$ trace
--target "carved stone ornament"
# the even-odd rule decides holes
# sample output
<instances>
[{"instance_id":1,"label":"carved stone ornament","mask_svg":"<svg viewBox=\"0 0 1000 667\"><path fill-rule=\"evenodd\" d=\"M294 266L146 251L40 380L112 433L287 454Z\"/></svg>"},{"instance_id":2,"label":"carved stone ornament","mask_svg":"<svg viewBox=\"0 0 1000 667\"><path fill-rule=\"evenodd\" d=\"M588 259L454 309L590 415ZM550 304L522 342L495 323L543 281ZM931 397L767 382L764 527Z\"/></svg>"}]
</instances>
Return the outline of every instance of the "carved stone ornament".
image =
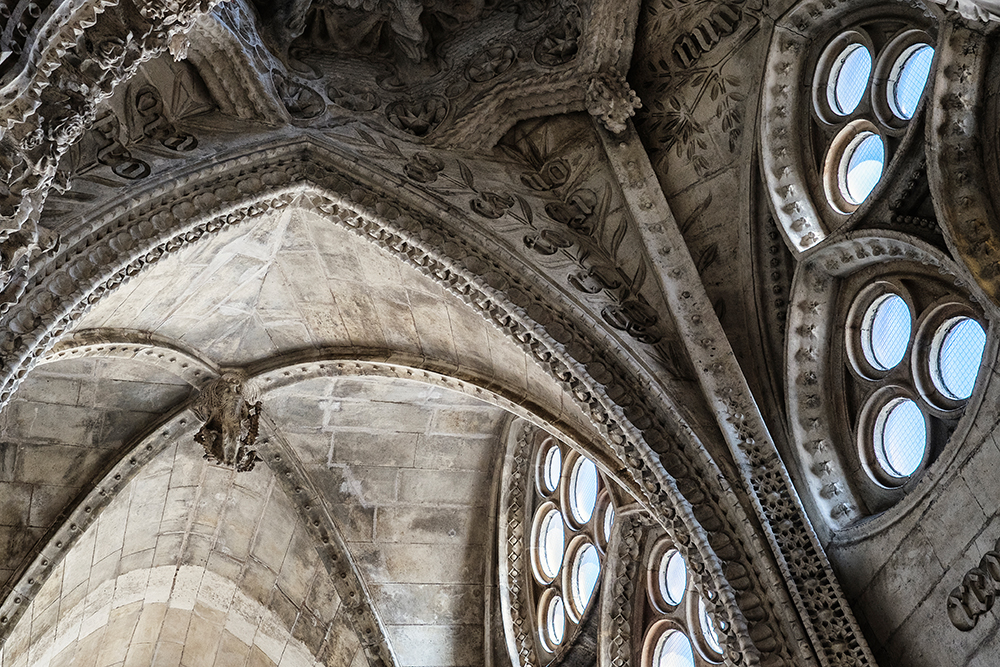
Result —
<instances>
[{"instance_id":1,"label":"carved stone ornament","mask_svg":"<svg viewBox=\"0 0 1000 667\"><path fill-rule=\"evenodd\" d=\"M993 21L1000 21L1000 3L989 0L931 0L934 2L944 6L946 10L955 12L968 19L984 22Z\"/></svg>"},{"instance_id":2,"label":"carved stone ornament","mask_svg":"<svg viewBox=\"0 0 1000 667\"><path fill-rule=\"evenodd\" d=\"M983 132L995 131L996 126L978 121L979 116L988 116L989 110L981 111L987 103L984 87L978 82L986 80L990 63L988 41L984 34L964 26L949 23L943 26L939 40L950 48L938 50L943 55L936 67L935 93L928 108L928 125L940 130L929 134L927 171L932 194L939 212L938 217L949 249L959 260L960 270L975 282L994 304L1000 304L1000 239L996 224L997 201L989 172L990 165L983 160ZM963 165L961 169L950 168L957 164Z\"/></svg>"},{"instance_id":3,"label":"carved stone ornament","mask_svg":"<svg viewBox=\"0 0 1000 667\"><path fill-rule=\"evenodd\" d=\"M205 449L205 458L241 473L251 471L260 459L254 446L258 434L261 403L257 389L241 373L229 372L216 379L203 389L191 408L204 423L193 438Z\"/></svg>"},{"instance_id":4,"label":"carved stone ornament","mask_svg":"<svg viewBox=\"0 0 1000 667\"><path fill-rule=\"evenodd\" d=\"M586 96L586 105L589 113L598 118L607 130L615 134L621 134L626 128L626 121L635 114L636 109L641 108L642 104L635 91L631 89L622 75L600 74L591 79L587 87Z\"/></svg>"},{"instance_id":5,"label":"carved stone ornament","mask_svg":"<svg viewBox=\"0 0 1000 667\"><path fill-rule=\"evenodd\" d=\"M985 554L977 567L970 569L964 576L961 584L949 593L946 603L948 616L953 625L961 631L968 631L976 627L979 617L992 610L1000 585L1000 540L998 540L993 549Z\"/></svg>"},{"instance_id":6,"label":"carved stone ornament","mask_svg":"<svg viewBox=\"0 0 1000 667\"><path fill-rule=\"evenodd\" d=\"M49 188L55 177L60 159L96 120L98 104L109 97L120 83L132 77L142 63L168 50L183 56L184 36L198 15L208 12L219 0L138 0L114 3L103 0L87 0L79 3L65 2L43 9L33 3L19 4L18 13L25 11L38 17L32 33L25 35L19 56L13 53L0 62L0 311L4 311L24 293L30 258L43 249L39 241L45 236L36 225Z\"/></svg>"}]
</instances>

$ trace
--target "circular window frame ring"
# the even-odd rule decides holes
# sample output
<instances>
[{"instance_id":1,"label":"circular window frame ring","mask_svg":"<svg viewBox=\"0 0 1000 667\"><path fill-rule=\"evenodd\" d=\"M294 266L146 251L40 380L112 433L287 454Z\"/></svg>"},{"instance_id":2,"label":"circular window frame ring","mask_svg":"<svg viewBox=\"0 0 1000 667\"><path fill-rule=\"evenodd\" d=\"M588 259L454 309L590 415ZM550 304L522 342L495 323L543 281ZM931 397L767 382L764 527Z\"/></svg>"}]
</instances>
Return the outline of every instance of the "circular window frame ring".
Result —
<instances>
[{"instance_id":1,"label":"circular window frame ring","mask_svg":"<svg viewBox=\"0 0 1000 667\"><path fill-rule=\"evenodd\" d=\"M603 579L605 562L601 552L591 538L586 535L577 535L570 542L566 550L560 576L562 585L564 607L568 621L575 625L579 625L596 597ZM593 547L598 555L600 570L597 581L590 598L579 613L577 613L573 581L575 560L580 552L588 545Z\"/></svg>"},{"instance_id":2,"label":"circular window frame ring","mask_svg":"<svg viewBox=\"0 0 1000 667\"><path fill-rule=\"evenodd\" d=\"M612 525L609 534L605 536L604 527L607 513L610 511L614 513L615 509L610 492L606 486L601 489L598 495L597 507L595 511L595 515L592 519L593 525L593 534L594 542L601 554L606 553L615 529L615 523L617 516L612 516Z\"/></svg>"},{"instance_id":3,"label":"circular window frame ring","mask_svg":"<svg viewBox=\"0 0 1000 667\"><path fill-rule=\"evenodd\" d=\"M543 650L554 656L565 646L574 626L566 613L567 609L566 599L557 588L549 588L541 595L535 608L535 630L539 639L538 643ZM550 606L554 597L559 597L562 601L564 617L563 639L557 644L551 642L548 633L548 626Z\"/></svg>"},{"instance_id":4,"label":"circular window frame ring","mask_svg":"<svg viewBox=\"0 0 1000 667\"><path fill-rule=\"evenodd\" d=\"M646 593L651 605L658 613L665 614L672 613L683 605L692 597L690 593L692 585L691 572L684 555L673 541L669 537L665 536L655 542L649 553L646 563ZM660 583L660 566L671 552L678 552L684 561L686 568L685 586L681 598L677 603L673 603L662 594Z\"/></svg>"},{"instance_id":5,"label":"circular window frame ring","mask_svg":"<svg viewBox=\"0 0 1000 667\"><path fill-rule=\"evenodd\" d=\"M562 478L559 495L560 503L565 510L563 516L569 528L575 531L581 531L594 524L594 520L599 514L601 496L605 486L600 469L594 461L585 455L577 451L572 451L569 455L564 457ZM594 506L590 516L585 522L579 522L573 510L573 475L578 465L583 460L589 461L595 468L597 483Z\"/></svg>"},{"instance_id":6,"label":"circular window frame ring","mask_svg":"<svg viewBox=\"0 0 1000 667\"><path fill-rule=\"evenodd\" d=\"M916 334L918 318L913 315L918 311L910 293L900 281L882 278L861 289L851 302L845 322L844 341L850 369L861 379L868 381L878 381L903 368L907 368L907 359L912 356L918 339ZM907 349L899 363L888 369L879 368L870 363L865 353L863 336L865 331L868 312L872 305L890 295L895 295L903 299L910 311L911 324L910 339Z\"/></svg>"},{"instance_id":7,"label":"circular window frame ring","mask_svg":"<svg viewBox=\"0 0 1000 667\"><path fill-rule=\"evenodd\" d=\"M987 336L985 348L989 347L989 329L982 314L973 309L969 304L955 301L950 297L943 302L931 306L918 323L914 344L915 353L911 355L911 371L918 392L929 408L943 418L955 418L973 398L981 383L977 381L970 396L964 399L956 399L941 390L934 378L940 349L948 332L944 328L952 321L963 318L972 319L982 326Z\"/></svg>"},{"instance_id":8,"label":"circular window frame ring","mask_svg":"<svg viewBox=\"0 0 1000 667\"><path fill-rule=\"evenodd\" d=\"M911 118L905 120L896 114L889 99L892 87L897 81L907 60L902 57L922 43L929 46L936 51L924 90L932 81L937 61L937 52L936 40L925 30L913 28L905 31L896 36L880 52L873 68L871 93L872 107L876 117L884 126L895 134L901 133L919 115L926 104L927 95L923 93L921 99Z\"/></svg>"},{"instance_id":9,"label":"circular window frame ring","mask_svg":"<svg viewBox=\"0 0 1000 667\"><path fill-rule=\"evenodd\" d=\"M851 29L842 32L827 44L817 61L811 86L813 107L816 114L820 120L829 125L838 125L854 116L864 113L868 107L865 101L870 100L876 56L876 51L870 37L861 29ZM845 51L855 44L867 49L872 59L872 66L865 89L858 104L850 112L843 114L838 111L831 102L831 86L835 86L834 74L838 74L845 60L841 57Z\"/></svg>"},{"instance_id":10,"label":"circular window frame ring","mask_svg":"<svg viewBox=\"0 0 1000 667\"><path fill-rule=\"evenodd\" d=\"M535 478L536 490L539 496L546 499L552 499L557 493L562 483L563 475L563 464L566 458L565 449L558 440L551 436L546 436L538 446L535 463ZM545 471L549 452L554 449L559 450L561 459L559 478L554 489L548 490L545 481Z\"/></svg>"},{"instance_id":11,"label":"circular window frame ring","mask_svg":"<svg viewBox=\"0 0 1000 667\"><path fill-rule=\"evenodd\" d=\"M870 120L858 119L847 124L835 137L828 148L823 161L822 181L827 203L839 215L850 215L863 207L869 202L877 198L875 195L884 182L883 176L889 164L885 141L880 130ZM847 199L842 189L842 185L846 180L848 154L864 140L867 132L878 136L882 142L884 151L882 172L878 181L866 197L859 203L854 203Z\"/></svg>"},{"instance_id":12,"label":"circular window frame ring","mask_svg":"<svg viewBox=\"0 0 1000 667\"><path fill-rule=\"evenodd\" d=\"M901 477L892 474L885 470L879 461L875 448L875 431L889 414L885 408L898 401L911 400L920 408L920 400L912 391L901 385L889 385L878 390L869 397L860 413L857 426L857 437L860 460L867 474L877 485L889 490L898 489L907 485L921 475L928 466L931 453L931 427L927 413L921 409L925 430L925 443L923 455L920 462L910 475Z\"/></svg>"},{"instance_id":13,"label":"circular window frame ring","mask_svg":"<svg viewBox=\"0 0 1000 667\"><path fill-rule=\"evenodd\" d=\"M696 643L688 634L689 630L681 624L671 619L660 619L651 624L647 630L643 639L641 654L641 667L659 667L654 662L656 650L662 638L671 632L677 632L686 638L692 650L692 665L698 665Z\"/></svg>"},{"instance_id":14,"label":"circular window frame ring","mask_svg":"<svg viewBox=\"0 0 1000 667\"><path fill-rule=\"evenodd\" d=\"M689 638L701 658L710 663L715 664L721 663L724 659L725 644L723 644L725 631L724 627L715 627L715 633L719 638L721 651L717 651L709 645L702 619L702 608L704 607L706 617L714 621L714 614L711 606L717 596L713 592L712 599L695 591L687 597L686 607L689 626L692 637Z\"/></svg>"},{"instance_id":15,"label":"circular window frame ring","mask_svg":"<svg viewBox=\"0 0 1000 667\"><path fill-rule=\"evenodd\" d=\"M529 548L532 571L535 581L544 586L550 585L559 578L565 565L565 561L568 539L565 515L557 504L551 501L547 501L539 506L535 511L532 520ZM540 532L545 519L553 509L561 517L563 524L563 545L559 568L551 578L546 574L541 564L541 553Z\"/></svg>"}]
</instances>

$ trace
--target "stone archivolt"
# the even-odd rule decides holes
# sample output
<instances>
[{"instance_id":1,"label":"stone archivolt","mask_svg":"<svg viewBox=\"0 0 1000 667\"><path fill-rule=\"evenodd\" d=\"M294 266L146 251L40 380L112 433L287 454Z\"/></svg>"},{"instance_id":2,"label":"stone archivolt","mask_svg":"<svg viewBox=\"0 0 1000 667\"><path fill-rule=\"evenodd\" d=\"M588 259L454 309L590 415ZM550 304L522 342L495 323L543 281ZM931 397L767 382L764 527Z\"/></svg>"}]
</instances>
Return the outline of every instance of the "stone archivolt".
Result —
<instances>
[{"instance_id":1,"label":"stone archivolt","mask_svg":"<svg viewBox=\"0 0 1000 667\"><path fill-rule=\"evenodd\" d=\"M639 3L529 2L517 4L402 2L229 2L213 11L214 2L83 2L41 7L38 22L28 25L18 4L19 51L0 62L0 311L1 401L8 402L35 365L60 355L84 357L114 346L137 353L165 341L88 342L77 348L65 338L87 310L157 263L251 221L299 208L315 211L432 279L488 321L559 389L564 400L593 423L587 448L637 502L636 516L620 521L605 576L602 628L598 661L620 667L637 658L628 646L637 540L649 521L681 547L703 593L712 592L728 664L875 664L779 453L781 446L756 403L699 276L718 259L717 244L693 260L685 245L690 228L675 221L647 159L629 119L642 104L623 76L630 63ZM825 11L806 1L784 17L772 43L765 88L763 177L778 225L801 264L792 290L786 365L792 449L804 467L816 462L824 479L801 482L826 531L845 528L861 515L838 459L823 448L830 426L811 386L822 383L827 364L810 353L830 278L863 268L851 255L907 257L978 285L977 295L996 303L985 165L960 173L947 167L971 153L977 134L964 125L981 92L972 82L987 66L977 48L944 48L937 93L959 102L933 106L931 124L955 130L934 135L928 161L929 187L965 193L939 204L946 242L960 262L903 235L860 233L811 251L835 231L814 208L808 185L795 165L795 114L806 113L782 81L801 66L808 30ZM432 359L406 361L392 349L367 356L357 351L294 362L261 359L250 374L343 372L352 363L359 374L423 374L424 381L469 391L551 432L557 420L531 409L531 397L482 384L465 368L437 374ZM526 482L523 432L509 444L500 499L501 560L498 565L508 654L523 665L537 664L520 584L525 560L517 494ZM211 456L236 469L252 467L261 403L243 394L235 375L204 387L221 370L202 360L203 397L225 394L226 400L193 408L208 425L199 438ZM398 664L391 641L334 523L308 498L299 504L319 543L334 542L326 563L345 596L358 599L352 619L370 665ZM2 605L3 623L12 626L74 535L103 497L120 488L146 456L137 448L55 529ZM728 38L748 40L764 17L763 7L730 3L683 17L693 32L673 36L674 67L689 68L719 58ZM290 460L291 446L274 435L262 458L297 498L310 483ZM730 153L741 144L741 100L723 77L718 84ZM950 24L941 30L943 45L983 43L979 32ZM971 609L974 590L966 584L948 613ZM989 16L988 5L961 5L962 13ZM708 163L689 152L693 171L707 175ZM147 62L166 52L185 65ZM252 128L236 138L234 117Z\"/></svg>"}]
</instances>

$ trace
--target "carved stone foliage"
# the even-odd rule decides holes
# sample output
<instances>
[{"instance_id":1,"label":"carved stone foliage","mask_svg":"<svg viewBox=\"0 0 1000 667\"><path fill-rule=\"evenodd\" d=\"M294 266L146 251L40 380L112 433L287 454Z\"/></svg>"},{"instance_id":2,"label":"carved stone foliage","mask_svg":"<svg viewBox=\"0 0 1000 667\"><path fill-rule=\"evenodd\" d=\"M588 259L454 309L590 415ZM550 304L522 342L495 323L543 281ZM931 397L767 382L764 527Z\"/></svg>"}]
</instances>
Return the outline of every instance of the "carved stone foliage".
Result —
<instances>
[{"instance_id":1,"label":"carved stone foliage","mask_svg":"<svg viewBox=\"0 0 1000 667\"><path fill-rule=\"evenodd\" d=\"M753 77L747 75L740 53L757 34L768 2L760 0L741 0L723 3L703 1L662 0L645 4L637 41L637 60L630 77L645 105L638 115L637 124L644 136L655 168L663 174L690 167L696 177L704 177L720 163L731 159L743 142L748 87Z\"/></svg>"},{"instance_id":2,"label":"carved stone foliage","mask_svg":"<svg viewBox=\"0 0 1000 667\"><path fill-rule=\"evenodd\" d=\"M199 76L186 63L176 63L169 67L164 62L146 63L142 71L112 103L103 106L92 126L70 149L60 162L42 215L43 225L62 233L66 223L78 210L79 205L94 200L109 189L119 188L128 183L146 181L157 169L192 155L199 147L199 138L190 127L190 120L215 110L215 105ZM152 84L152 80L168 82L163 89Z\"/></svg>"},{"instance_id":3,"label":"carved stone foliage","mask_svg":"<svg viewBox=\"0 0 1000 667\"><path fill-rule=\"evenodd\" d=\"M254 446L257 439L262 404L259 398L259 391L240 373L230 372L223 375L202 389L192 408L195 413L204 423L193 439L205 449L205 458L224 466L232 468L239 472L250 472L260 459Z\"/></svg>"},{"instance_id":4,"label":"carved stone foliage","mask_svg":"<svg viewBox=\"0 0 1000 667\"><path fill-rule=\"evenodd\" d=\"M459 3L379 1L363 5L337 0L268 3L239 0L234 7L219 12L220 20L234 25L233 16L257 16L239 31L260 37L271 55L263 58L253 50L251 66L262 70L293 122L319 127L338 126L360 116L368 124L395 136L448 145L473 142L490 145L529 109L554 107L588 109L617 132L639 102L618 73L627 65L635 8L630 4L616 7L569 0L530 0L505 6L477 1ZM601 42L614 41L618 49L597 48L598 34ZM495 95L484 95L487 90L503 90ZM205 62L208 69L221 66Z\"/></svg>"},{"instance_id":5,"label":"carved stone foliage","mask_svg":"<svg viewBox=\"0 0 1000 667\"><path fill-rule=\"evenodd\" d=\"M1000 539L992 549L985 554L977 567L970 569L964 576L961 584L949 593L946 604L949 619L955 627L962 631L972 630L976 625L979 618L991 610L1000 587Z\"/></svg>"},{"instance_id":6,"label":"carved stone foliage","mask_svg":"<svg viewBox=\"0 0 1000 667\"><path fill-rule=\"evenodd\" d=\"M635 126L687 244L712 305L742 363L746 364L760 350L752 331L747 329L746 294L754 287L751 276L732 271L733 265L749 266L750 204L745 185L753 176L748 157L754 149L755 136L747 128L756 126L755 80L767 39L768 13L775 10L759 2L660 2L644 4L630 80L644 103L636 115Z\"/></svg>"},{"instance_id":7,"label":"carved stone foliage","mask_svg":"<svg viewBox=\"0 0 1000 667\"><path fill-rule=\"evenodd\" d=\"M501 150L509 160L500 168L511 171L513 183L494 178L487 182L475 173L485 165L416 153L404 164L403 173L412 181L423 184L427 190L455 199L466 198L468 209L494 232L516 243L533 262L550 269L583 300L594 305L595 314L615 330L653 348L655 353L675 361L676 352L670 348L668 322L662 318L647 284L648 267L641 254L635 252L634 239L627 242L628 224L610 181L595 176L598 164L577 131L536 122L517 127L502 141ZM679 377L686 371L672 362Z\"/></svg>"},{"instance_id":8,"label":"carved stone foliage","mask_svg":"<svg viewBox=\"0 0 1000 667\"><path fill-rule=\"evenodd\" d=\"M34 65L0 87L0 267L0 309L6 308L22 294L31 254L44 248L37 222L48 188L54 177L61 157L97 119L99 102L110 95L118 83L132 76L140 63L163 51L181 49L178 40L197 15L207 11L216 3L210 0L137 0L106 7L109 3L93 0L73 6L70 2L51 12L41 33L36 26L35 41L22 57L32 59Z\"/></svg>"}]
</instances>

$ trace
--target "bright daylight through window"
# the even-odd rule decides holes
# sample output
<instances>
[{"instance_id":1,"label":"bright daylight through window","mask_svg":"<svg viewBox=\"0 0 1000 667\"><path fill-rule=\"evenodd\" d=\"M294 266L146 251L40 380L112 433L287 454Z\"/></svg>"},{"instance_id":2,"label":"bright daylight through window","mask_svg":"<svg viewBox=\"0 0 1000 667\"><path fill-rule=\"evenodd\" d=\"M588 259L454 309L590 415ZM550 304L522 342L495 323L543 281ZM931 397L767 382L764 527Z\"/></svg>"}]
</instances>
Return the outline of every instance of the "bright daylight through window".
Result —
<instances>
[{"instance_id":1,"label":"bright daylight through window","mask_svg":"<svg viewBox=\"0 0 1000 667\"><path fill-rule=\"evenodd\" d=\"M609 492L594 462L547 436L537 447L534 458L535 464L533 502L528 504L528 510L533 512L531 546L533 576L529 582L534 592L539 646L552 655L556 655L567 646L590 608L601 578L604 553L611 536L614 519L614 511Z\"/></svg>"},{"instance_id":2,"label":"bright daylight through window","mask_svg":"<svg viewBox=\"0 0 1000 667\"><path fill-rule=\"evenodd\" d=\"M865 202L882 179L900 134L916 113L930 74L934 58L934 49L927 34L918 30L905 30L895 35L884 46L879 35L880 29L859 27L839 34L829 43L819 60L814 75L814 101L822 132L829 137L825 148L823 181L829 205L838 213L850 214Z\"/></svg>"}]
</instances>

